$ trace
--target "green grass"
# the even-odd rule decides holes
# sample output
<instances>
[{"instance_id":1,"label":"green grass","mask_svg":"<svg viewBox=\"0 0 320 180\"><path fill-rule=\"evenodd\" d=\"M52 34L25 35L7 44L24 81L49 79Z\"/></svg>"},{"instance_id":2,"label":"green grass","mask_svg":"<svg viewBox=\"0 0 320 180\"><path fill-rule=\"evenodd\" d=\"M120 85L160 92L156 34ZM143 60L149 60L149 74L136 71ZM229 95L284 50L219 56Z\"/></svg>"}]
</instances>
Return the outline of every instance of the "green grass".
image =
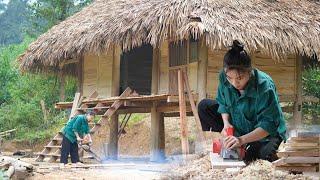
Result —
<instances>
[{"instance_id":1,"label":"green grass","mask_svg":"<svg viewBox=\"0 0 320 180\"><path fill-rule=\"evenodd\" d=\"M129 120L127 125L128 127L132 127L135 124L140 122L145 118L149 115L148 114L144 114L136 113L137 114L132 114ZM119 122L120 124L125 116L126 115L124 115L120 115L119 118ZM128 118L128 115L127 116Z\"/></svg>"}]
</instances>

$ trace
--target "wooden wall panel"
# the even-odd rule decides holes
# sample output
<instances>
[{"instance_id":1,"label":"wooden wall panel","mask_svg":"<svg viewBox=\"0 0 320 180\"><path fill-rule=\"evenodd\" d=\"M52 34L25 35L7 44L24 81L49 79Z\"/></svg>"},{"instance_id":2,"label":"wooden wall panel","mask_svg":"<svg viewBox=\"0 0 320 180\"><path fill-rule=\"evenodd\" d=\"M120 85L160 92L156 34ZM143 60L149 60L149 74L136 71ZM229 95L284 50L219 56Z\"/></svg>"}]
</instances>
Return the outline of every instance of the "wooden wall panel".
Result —
<instances>
[{"instance_id":1,"label":"wooden wall panel","mask_svg":"<svg viewBox=\"0 0 320 180\"><path fill-rule=\"evenodd\" d=\"M265 56L260 53L257 53L252 56L252 60L255 67L260 70L265 72L270 75L272 79L273 79L277 89L278 94L281 96L288 96L292 97L296 94L295 85L296 84L295 77L296 70L295 63L295 57L292 55L283 61L274 61L271 57Z\"/></svg>"},{"instance_id":2,"label":"wooden wall panel","mask_svg":"<svg viewBox=\"0 0 320 180\"><path fill-rule=\"evenodd\" d=\"M198 85L197 81L198 77L197 79L198 73L198 62L192 62L194 63L189 63L188 66L188 72L189 86L190 84L191 91L197 92L197 83Z\"/></svg>"},{"instance_id":3,"label":"wooden wall panel","mask_svg":"<svg viewBox=\"0 0 320 180\"><path fill-rule=\"evenodd\" d=\"M169 91L169 82L168 84L169 78L169 52L168 41L164 41L161 46L160 51L160 79L159 90L159 94L161 94L168 93Z\"/></svg>"},{"instance_id":4,"label":"wooden wall panel","mask_svg":"<svg viewBox=\"0 0 320 180\"><path fill-rule=\"evenodd\" d=\"M89 96L91 92L95 91L97 88L98 80L97 82L98 71L97 66L98 68L99 59L95 57L97 56L91 54L87 54L84 58L84 64L83 69L84 73L83 78L83 95L87 97L88 96Z\"/></svg>"},{"instance_id":5,"label":"wooden wall panel","mask_svg":"<svg viewBox=\"0 0 320 180\"><path fill-rule=\"evenodd\" d=\"M218 75L223 66L223 59L224 55L226 52L226 50L217 50L213 51L210 49L208 49L208 63L207 74L207 98L215 98L216 96L216 92L218 85L219 78Z\"/></svg>"},{"instance_id":6,"label":"wooden wall panel","mask_svg":"<svg viewBox=\"0 0 320 180\"><path fill-rule=\"evenodd\" d=\"M111 96L112 82L112 75L113 55L113 51L109 51L105 54L99 56L98 76L98 88L97 90L100 96L106 97L110 97Z\"/></svg>"}]
</instances>

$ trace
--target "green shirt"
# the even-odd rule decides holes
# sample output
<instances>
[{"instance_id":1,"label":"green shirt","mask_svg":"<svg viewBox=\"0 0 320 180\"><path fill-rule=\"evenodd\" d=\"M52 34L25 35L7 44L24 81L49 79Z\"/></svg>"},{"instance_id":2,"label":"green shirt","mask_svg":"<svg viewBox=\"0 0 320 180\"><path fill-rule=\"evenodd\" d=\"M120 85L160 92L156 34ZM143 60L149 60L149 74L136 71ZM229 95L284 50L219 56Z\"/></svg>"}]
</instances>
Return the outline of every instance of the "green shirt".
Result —
<instances>
[{"instance_id":1,"label":"green shirt","mask_svg":"<svg viewBox=\"0 0 320 180\"><path fill-rule=\"evenodd\" d=\"M62 132L63 132L64 136L70 140L73 143L77 141L76 136L74 132L76 132L80 135L78 136L84 136L84 135L89 133L90 131L88 123L85 115L78 115L73 118L70 119L64 128Z\"/></svg>"},{"instance_id":2,"label":"green shirt","mask_svg":"<svg viewBox=\"0 0 320 180\"><path fill-rule=\"evenodd\" d=\"M285 122L274 83L271 77L265 73L256 69L254 69L243 94L241 94L228 81L224 72L220 72L219 77L219 85L216 99L219 105L218 112L221 113L227 113L231 116L230 123L235 127L235 136L241 136L251 132L255 129L259 127L263 129L269 133L269 136L275 136L279 135L284 140L286 140L285 131L286 133L286 127ZM267 138L263 140L268 140L268 136Z\"/></svg>"}]
</instances>

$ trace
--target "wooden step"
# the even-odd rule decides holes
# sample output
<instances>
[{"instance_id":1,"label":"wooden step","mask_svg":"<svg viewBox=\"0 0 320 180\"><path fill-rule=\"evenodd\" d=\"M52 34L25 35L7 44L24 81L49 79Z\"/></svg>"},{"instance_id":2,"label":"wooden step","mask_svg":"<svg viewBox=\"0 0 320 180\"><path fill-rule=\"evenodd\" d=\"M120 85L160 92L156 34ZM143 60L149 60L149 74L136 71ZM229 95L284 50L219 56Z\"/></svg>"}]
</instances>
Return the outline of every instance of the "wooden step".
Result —
<instances>
[{"instance_id":1,"label":"wooden step","mask_svg":"<svg viewBox=\"0 0 320 180\"><path fill-rule=\"evenodd\" d=\"M52 139L52 141L62 141L64 139L62 138L56 138Z\"/></svg>"},{"instance_id":2,"label":"wooden step","mask_svg":"<svg viewBox=\"0 0 320 180\"><path fill-rule=\"evenodd\" d=\"M44 147L46 148L61 148L61 145L48 145L46 146Z\"/></svg>"},{"instance_id":3,"label":"wooden step","mask_svg":"<svg viewBox=\"0 0 320 180\"><path fill-rule=\"evenodd\" d=\"M59 157L62 155L58 154L45 154L42 153L38 154L39 156L52 157L52 156L55 157Z\"/></svg>"}]
</instances>

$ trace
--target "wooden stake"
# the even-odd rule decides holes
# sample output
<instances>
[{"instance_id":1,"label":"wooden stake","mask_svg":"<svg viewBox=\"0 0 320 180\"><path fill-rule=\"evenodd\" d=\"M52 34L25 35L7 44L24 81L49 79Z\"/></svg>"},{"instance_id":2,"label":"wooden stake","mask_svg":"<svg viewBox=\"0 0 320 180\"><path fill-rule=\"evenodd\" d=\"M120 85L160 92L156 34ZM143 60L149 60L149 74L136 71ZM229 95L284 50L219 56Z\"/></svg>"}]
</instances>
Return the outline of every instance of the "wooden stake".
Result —
<instances>
[{"instance_id":1,"label":"wooden stake","mask_svg":"<svg viewBox=\"0 0 320 180\"><path fill-rule=\"evenodd\" d=\"M197 134L199 137L199 139L202 143L205 139L205 137L202 130L201 125L200 119L198 113L193 96L192 95L189 83L188 76L186 71L183 71L184 80L186 88L188 94L189 100L192 110L193 114L195 118L197 129L198 130Z\"/></svg>"},{"instance_id":2,"label":"wooden stake","mask_svg":"<svg viewBox=\"0 0 320 180\"><path fill-rule=\"evenodd\" d=\"M187 122L186 115L186 106L184 90L184 85L183 78L182 69L179 69L178 72L178 84L179 98L180 116L181 137L182 149L183 156L184 155L190 154L189 153L188 133Z\"/></svg>"},{"instance_id":3,"label":"wooden stake","mask_svg":"<svg viewBox=\"0 0 320 180\"><path fill-rule=\"evenodd\" d=\"M42 109L44 118L44 122L47 126L48 122L47 113L44 100L41 100L40 102Z\"/></svg>"}]
</instances>

